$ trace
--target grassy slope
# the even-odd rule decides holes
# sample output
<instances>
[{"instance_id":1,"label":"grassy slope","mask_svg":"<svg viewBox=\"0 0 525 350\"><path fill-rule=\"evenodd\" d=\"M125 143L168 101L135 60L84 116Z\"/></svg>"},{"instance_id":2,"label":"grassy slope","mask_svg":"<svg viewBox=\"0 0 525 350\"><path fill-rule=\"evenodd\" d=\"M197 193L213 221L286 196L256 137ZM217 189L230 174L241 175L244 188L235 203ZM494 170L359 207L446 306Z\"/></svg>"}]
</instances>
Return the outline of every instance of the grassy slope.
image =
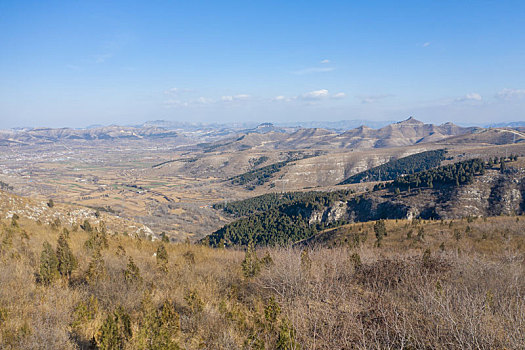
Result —
<instances>
[{"instance_id":1,"label":"grassy slope","mask_svg":"<svg viewBox=\"0 0 525 350\"><path fill-rule=\"evenodd\" d=\"M80 264L70 281L58 280L49 286L36 285L35 276L43 241L47 240L55 247L59 231L24 218L19 219L19 228L10 227L10 221L2 220L0 233L0 349L31 349L46 346L63 349L87 348L108 315L120 306L130 316L133 334L124 348L138 349L146 317L167 301L179 317L172 339L183 349L231 349L292 347L291 339L305 349L410 347L463 348L467 347L520 349L525 347L525 303L522 296L525 291L525 254L524 217L500 217L470 221L430 222L386 221L387 234L380 249L376 247L372 223L345 225L328 240L319 239L326 247L313 247L306 256L299 248L277 248L257 252L260 258L267 252L274 262L251 279L244 277L241 268L244 252L181 244L168 244L167 273L158 268L154 255L160 243L119 236L109 237L109 248L102 251L108 277L88 284L85 277L92 254L83 246L89 235L84 231L71 232L70 245ZM130 257L139 268L143 282L125 283L123 275ZM91 317L80 317L79 305L90 305L90 298L98 303ZM431 252L430 257L422 258L427 247ZM359 245L355 244L355 233L359 233ZM425 237L417 238L421 227ZM406 238L411 229L413 238Z\"/></svg>"}]
</instances>

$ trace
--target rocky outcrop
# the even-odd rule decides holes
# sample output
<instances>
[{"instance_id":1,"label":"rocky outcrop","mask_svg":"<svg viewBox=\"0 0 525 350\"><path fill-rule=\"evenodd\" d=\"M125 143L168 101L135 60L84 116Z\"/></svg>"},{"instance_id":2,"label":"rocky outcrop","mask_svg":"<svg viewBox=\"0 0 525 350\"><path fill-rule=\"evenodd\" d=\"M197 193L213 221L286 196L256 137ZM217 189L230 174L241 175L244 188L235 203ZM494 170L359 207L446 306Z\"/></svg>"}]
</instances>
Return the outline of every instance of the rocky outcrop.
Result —
<instances>
[{"instance_id":1,"label":"rocky outcrop","mask_svg":"<svg viewBox=\"0 0 525 350\"><path fill-rule=\"evenodd\" d=\"M318 223L329 224L339 220L344 220L350 222L363 222L381 219L413 219L417 218L430 219L452 219L473 216L518 215L525 212L525 178L523 172L510 171L503 175L494 170L476 178L472 184L457 187L449 186L401 193L396 195L387 190L373 192L353 198L345 202L340 201L321 209L308 211L302 207L301 215L308 218L309 224Z\"/></svg>"}]
</instances>

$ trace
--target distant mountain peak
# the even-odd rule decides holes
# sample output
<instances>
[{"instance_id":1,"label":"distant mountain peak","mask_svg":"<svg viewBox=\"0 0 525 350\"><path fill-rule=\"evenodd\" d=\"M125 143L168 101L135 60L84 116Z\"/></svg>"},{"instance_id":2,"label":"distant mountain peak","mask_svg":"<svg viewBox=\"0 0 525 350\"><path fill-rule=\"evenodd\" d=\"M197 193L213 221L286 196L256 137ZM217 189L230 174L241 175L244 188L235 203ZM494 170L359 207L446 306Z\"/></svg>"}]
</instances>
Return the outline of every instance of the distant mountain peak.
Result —
<instances>
[{"instance_id":1,"label":"distant mountain peak","mask_svg":"<svg viewBox=\"0 0 525 350\"><path fill-rule=\"evenodd\" d=\"M411 126L418 125L416 126L423 125L425 124L411 116L407 119L396 123L394 124L400 125L407 126Z\"/></svg>"}]
</instances>

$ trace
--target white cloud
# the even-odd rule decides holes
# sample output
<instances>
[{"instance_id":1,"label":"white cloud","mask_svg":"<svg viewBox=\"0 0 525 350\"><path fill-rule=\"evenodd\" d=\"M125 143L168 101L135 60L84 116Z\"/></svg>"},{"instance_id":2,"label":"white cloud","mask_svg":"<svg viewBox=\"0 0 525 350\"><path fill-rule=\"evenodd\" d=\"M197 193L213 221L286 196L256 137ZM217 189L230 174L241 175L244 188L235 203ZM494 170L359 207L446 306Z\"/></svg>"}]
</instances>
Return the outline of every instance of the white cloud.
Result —
<instances>
[{"instance_id":1,"label":"white cloud","mask_svg":"<svg viewBox=\"0 0 525 350\"><path fill-rule=\"evenodd\" d=\"M323 64L327 64L332 62L328 59L324 59L319 63Z\"/></svg>"},{"instance_id":2,"label":"white cloud","mask_svg":"<svg viewBox=\"0 0 525 350\"><path fill-rule=\"evenodd\" d=\"M202 96L198 98L195 102L195 103L200 104L208 104L213 103L213 100L208 98L202 97Z\"/></svg>"},{"instance_id":3,"label":"white cloud","mask_svg":"<svg viewBox=\"0 0 525 350\"><path fill-rule=\"evenodd\" d=\"M173 87L173 88L168 89L164 91L164 94L167 95L173 95L171 96L177 95L188 92L192 91L190 89Z\"/></svg>"},{"instance_id":4,"label":"white cloud","mask_svg":"<svg viewBox=\"0 0 525 350\"><path fill-rule=\"evenodd\" d=\"M331 95L327 89L319 89L321 90L316 90L304 93L298 96L287 97L282 95L277 96L272 99L273 101L284 102L290 102L296 100L313 101L317 101L329 99L342 99L347 95L343 92L339 92Z\"/></svg>"},{"instance_id":5,"label":"white cloud","mask_svg":"<svg viewBox=\"0 0 525 350\"><path fill-rule=\"evenodd\" d=\"M301 95L301 98L305 100L319 100L324 99L329 97L329 93L328 90L324 89L320 89L322 90L317 90L305 93L306 94Z\"/></svg>"},{"instance_id":6,"label":"white cloud","mask_svg":"<svg viewBox=\"0 0 525 350\"><path fill-rule=\"evenodd\" d=\"M394 95L387 94L384 94L380 95L373 95L357 96L358 99L360 99L362 104L366 104L375 103L379 101L393 96Z\"/></svg>"},{"instance_id":7,"label":"white cloud","mask_svg":"<svg viewBox=\"0 0 525 350\"><path fill-rule=\"evenodd\" d=\"M221 101L225 102L242 101L250 99L251 96L247 94L237 94L239 95L229 96L223 96L221 97Z\"/></svg>"},{"instance_id":8,"label":"white cloud","mask_svg":"<svg viewBox=\"0 0 525 350\"><path fill-rule=\"evenodd\" d=\"M275 101L284 102L288 102L294 99L294 98L287 97L282 95L280 95L275 97L271 100Z\"/></svg>"},{"instance_id":9,"label":"white cloud","mask_svg":"<svg viewBox=\"0 0 525 350\"><path fill-rule=\"evenodd\" d=\"M464 96L456 99L455 101L457 102L474 101L482 101L482 99L483 99L481 95L477 93L469 93Z\"/></svg>"},{"instance_id":10,"label":"white cloud","mask_svg":"<svg viewBox=\"0 0 525 350\"><path fill-rule=\"evenodd\" d=\"M301 70L295 71L294 70L293 74L298 75L302 75L316 73L321 73L330 72L335 70L335 68L331 67L309 67L311 68L306 68Z\"/></svg>"},{"instance_id":11,"label":"white cloud","mask_svg":"<svg viewBox=\"0 0 525 350\"><path fill-rule=\"evenodd\" d=\"M233 97L237 100L246 100L250 98L251 96L247 94L240 94Z\"/></svg>"},{"instance_id":12,"label":"white cloud","mask_svg":"<svg viewBox=\"0 0 525 350\"><path fill-rule=\"evenodd\" d=\"M510 89L506 88L495 94L496 98L500 99L509 100L516 99L525 98L525 89Z\"/></svg>"},{"instance_id":13,"label":"white cloud","mask_svg":"<svg viewBox=\"0 0 525 350\"><path fill-rule=\"evenodd\" d=\"M427 47L431 45L431 43L430 42L426 42L422 44L422 47Z\"/></svg>"}]
</instances>

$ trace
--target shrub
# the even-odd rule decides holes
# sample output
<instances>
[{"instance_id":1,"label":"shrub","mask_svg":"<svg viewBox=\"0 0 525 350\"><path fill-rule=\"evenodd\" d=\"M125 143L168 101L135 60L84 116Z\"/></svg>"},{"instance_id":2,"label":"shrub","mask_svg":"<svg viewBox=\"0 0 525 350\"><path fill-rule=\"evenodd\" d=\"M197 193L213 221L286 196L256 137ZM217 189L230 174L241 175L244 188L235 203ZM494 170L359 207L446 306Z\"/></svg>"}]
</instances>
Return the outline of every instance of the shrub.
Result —
<instances>
[{"instance_id":1,"label":"shrub","mask_svg":"<svg viewBox=\"0 0 525 350\"><path fill-rule=\"evenodd\" d=\"M260 270L261 266L254 247L253 242L250 242L247 248L245 253L245 257L241 264L243 275L247 278L253 277L257 275Z\"/></svg>"},{"instance_id":2,"label":"shrub","mask_svg":"<svg viewBox=\"0 0 525 350\"><path fill-rule=\"evenodd\" d=\"M203 309L204 304L197 291L195 290L189 290L186 294L184 298L188 305L192 313L198 313L202 311Z\"/></svg>"},{"instance_id":3,"label":"shrub","mask_svg":"<svg viewBox=\"0 0 525 350\"><path fill-rule=\"evenodd\" d=\"M98 332L95 339L98 349L105 350L117 350L124 349L127 342L132 336L131 320L130 317L122 308L118 308L113 314L108 315Z\"/></svg>"},{"instance_id":4,"label":"shrub","mask_svg":"<svg viewBox=\"0 0 525 350\"><path fill-rule=\"evenodd\" d=\"M278 318L281 312L281 308L279 305L276 301L274 297L270 297L266 306L265 307L264 312L266 321L272 326L274 325Z\"/></svg>"},{"instance_id":5,"label":"shrub","mask_svg":"<svg viewBox=\"0 0 525 350\"><path fill-rule=\"evenodd\" d=\"M165 301L160 309L156 309L150 310L145 316L138 335L136 344L138 349L157 350L173 350L180 349L175 339L180 330L180 321L178 313L175 310L173 304L169 301Z\"/></svg>"},{"instance_id":6,"label":"shrub","mask_svg":"<svg viewBox=\"0 0 525 350\"><path fill-rule=\"evenodd\" d=\"M301 253L301 269L303 273L307 275L308 274L310 273L311 267L312 262L307 249L304 249Z\"/></svg>"},{"instance_id":7,"label":"shrub","mask_svg":"<svg viewBox=\"0 0 525 350\"><path fill-rule=\"evenodd\" d=\"M298 347L295 341L296 334L295 330L291 324L287 319L283 319L280 326L279 331L277 344L276 348L279 350L284 350L295 349Z\"/></svg>"},{"instance_id":8,"label":"shrub","mask_svg":"<svg viewBox=\"0 0 525 350\"><path fill-rule=\"evenodd\" d=\"M124 271L124 278L127 283L136 283L134 282L140 283L142 282L142 278L140 272L140 270L131 257L129 257L128 263L126 268Z\"/></svg>"}]
</instances>

